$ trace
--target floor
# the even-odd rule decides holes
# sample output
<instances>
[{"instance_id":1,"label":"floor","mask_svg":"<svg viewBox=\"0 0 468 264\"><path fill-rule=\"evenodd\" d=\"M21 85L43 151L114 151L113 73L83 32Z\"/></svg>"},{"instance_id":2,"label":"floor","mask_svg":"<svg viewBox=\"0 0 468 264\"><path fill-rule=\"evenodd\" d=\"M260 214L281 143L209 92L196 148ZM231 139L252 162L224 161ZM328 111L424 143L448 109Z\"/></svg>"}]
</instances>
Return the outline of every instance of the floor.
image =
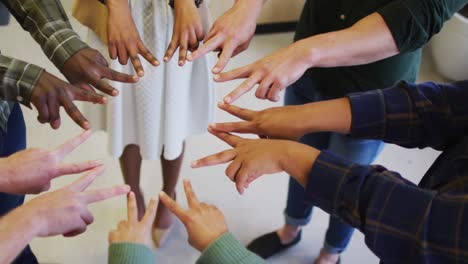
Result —
<instances>
[{"instance_id":1,"label":"floor","mask_svg":"<svg viewBox=\"0 0 468 264\"><path fill-rule=\"evenodd\" d=\"M284 174L274 175L262 178L255 183L244 196L238 196L233 185L224 175L224 166L195 170L188 168L191 160L225 149L226 145L208 134L190 137L187 141L186 158L183 165L182 177L191 179L200 200L217 205L225 214L230 229L244 244L259 235L273 230L283 224L282 212L285 202L288 177ZM34 239L31 244L41 263L105 263L107 256L107 234L125 215L125 198L115 198L108 201L93 205L91 209L95 216L95 223L90 226L85 234L74 238L55 237ZM418 182L425 171L439 153L431 150L407 150L388 144L376 162L398 171L414 182ZM324 235L328 222L328 216L320 210L316 210L312 222L304 228L303 239L300 244L287 252L270 260L269 263L312 263L322 244ZM117 160L110 158L107 153L107 134L101 131L95 133L90 140L70 155L67 161L82 161L88 159L105 159L107 163L107 170L92 186L96 188L123 183ZM0 29L0 35L9 37L1 40L2 53L18 57L42 66L54 74L59 74L52 64L46 60L33 40L14 22L10 27ZM30 147L52 148L81 131L67 118L63 118L62 128L56 131L37 122L35 112L23 107L28 125L28 142ZM158 263L194 263L199 254L187 244L187 235L182 225L177 222L168 243L158 251ZM249 50L231 61L229 68L244 65L289 44L292 39L292 33L256 36ZM377 259L364 244L364 237L360 232L356 232L348 249L342 257L344 263L378 263ZM158 162L144 162L142 184L147 200L152 195L156 195L161 187L160 167ZM238 105L253 109L260 109L280 105L258 100L250 93L239 100ZM430 59L425 55L420 80L441 80L432 70ZM232 82L216 86L218 101L240 82ZM52 189L58 188L74 180L78 176L68 176L54 182ZM230 116L218 111L216 120L233 120ZM178 185L178 194L180 202L185 205L182 189ZM86 31L74 22L75 29L82 34ZM68 11L70 6L70 1L65 1Z\"/></svg>"}]
</instances>

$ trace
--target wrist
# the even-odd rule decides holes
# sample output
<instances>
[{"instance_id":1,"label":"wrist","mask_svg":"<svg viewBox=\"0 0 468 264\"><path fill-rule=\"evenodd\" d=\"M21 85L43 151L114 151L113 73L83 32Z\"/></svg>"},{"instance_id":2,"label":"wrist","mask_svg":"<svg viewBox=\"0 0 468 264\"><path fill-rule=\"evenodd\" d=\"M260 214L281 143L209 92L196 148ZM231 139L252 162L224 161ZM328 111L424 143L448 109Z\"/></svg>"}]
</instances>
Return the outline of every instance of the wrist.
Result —
<instances>
[{"instance_id":1,"label":"wrist","mask_svg":"<svg viewBox=\"0 0 468 264\"><path fill-rule=\"evenodd\" d=\"M0 161L0 169L1 173L0 178L0 192L12 193L11 192L11 179L15 178L14 177L14 174L12 170L12 166L7 165L9 164L8 158L1 158Z\"/></svg>"},{"instance_id":2,"label":"wrist","mask_svg":"<svg viewBox=\"0 0 468 264\"><path fill-rule=\"evenodd\" d=\"M320 154L320 151L312 147L296 142L289 142L285 149L285 155L283 163L283 170L286 172L303 186L307 186L308 176L317 158Z\"/></svg>"},{"instance_id":3,"label":"wrist","mask_svg":"<svg viewBox=\"0 0 468 264\"><path fill-rule=\"evenodd\" d=\"M245 9L249 11L250 12L254 11L254 15L255 21L260 16L261 10L263 6L264 0L236 0L234 4L234 7L237 7Z\"/></svg>"},{"instance_id":4,"label":"wrist","mask_svg":"<svg viewBox=\"0 0 468 264\"><path fill-rule=\"evenodd\" d=\"M38 219L41 219L35 213L30 211L30 208L26 205L22 205L12 211L2 218L2 222L4 219L8 226L14 230L21 230L21 236L29 242L31 240L35 237L39 236L40 232L40 228L42 225Z\"/></svg>"},{"instance_id":5,"label":"wrist","mask_svg":"<svg viewBox=\"0 0 468 264\"><path fill-rule=\"evenodd\" d=\"M307 68L317 67L320 63L323 52L320 46L321 45L316 45L316 42L313 36L311 38L300 40L294 43L294 45L300 45L300 49L304 50L303 55L304 64L307 65Z\"/></svg>"},{"instance_id":6,"label":"wrist","mask_svg":"<svg viewBox=\"0 0 468 264\"><path fill-rule=\"evenodd\" d=\"M128 10L129 6L128 1L126 0L106 0L106 5L108 10L110 11L118 9L127 8Z\"/></svg>"}]
</instances>

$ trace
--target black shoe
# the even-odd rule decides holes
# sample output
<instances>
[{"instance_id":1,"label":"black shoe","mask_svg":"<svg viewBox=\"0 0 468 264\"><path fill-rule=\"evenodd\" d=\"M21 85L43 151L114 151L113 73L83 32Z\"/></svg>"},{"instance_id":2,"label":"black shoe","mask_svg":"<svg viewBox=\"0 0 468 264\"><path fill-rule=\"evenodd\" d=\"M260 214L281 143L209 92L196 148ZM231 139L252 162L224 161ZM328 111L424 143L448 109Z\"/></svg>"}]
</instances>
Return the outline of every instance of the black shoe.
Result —
<instances>
[{"instance_id":1,"label":"black shoe","mask_svg":"<svg viewBox=\"0 0 468 264\"><path fill-rule=\"evenodd\" d=\"M295 239L291 242L287 244L282 244L280 239L276 231L264 235L257 238L250 243L247 247L248 249L264 259L266 259L291 247L297 244L301 239L301 230L298 234Z\"/></svg>"}]
</instances>

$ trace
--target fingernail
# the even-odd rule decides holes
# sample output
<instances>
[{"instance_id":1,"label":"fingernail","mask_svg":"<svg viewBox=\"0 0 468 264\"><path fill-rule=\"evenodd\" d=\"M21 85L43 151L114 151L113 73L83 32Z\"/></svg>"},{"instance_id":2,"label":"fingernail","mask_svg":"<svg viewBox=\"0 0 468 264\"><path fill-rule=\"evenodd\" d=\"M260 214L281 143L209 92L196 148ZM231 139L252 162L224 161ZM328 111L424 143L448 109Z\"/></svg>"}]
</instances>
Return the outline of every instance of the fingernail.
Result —
<instances>
[{"instance_id":1,"label":"fingernail","mask_svg":"<svg viewBox=\"0 0 468 264\"><path fill-rule=\"evenodd\" d=\"M138 71L138 75L139 77L143 77L144 75L144 71Z\"/></svg>"},{"instance_id":2,"label":"fingernail","mask_svg":"<svg viewBox=\"0 0 468 264\"><path fill-rule=\"evenodd\" d=\"M156 60L154 62L153 60L153 65L158 66L160 65L160 62Z\"/></svg>"},{"instance_id":3,"label":"fingernail","mask_svg":"<svg viewBox=\"0 0 468 264\"><path fill-rule=\"evenodd\" d=\"M164 57L163 59L166 63L169 59L168 57Z\"/></svg>"},{"instance_id":4,"label":"fingernail","mask_svg":"<svg viewBox=\"0 0 468 264\"><path fill-rule=\"evenodd\" d=\"M184 64L185 63L181 60L180 62L179 60L179 66L183 66Z\"/></svg>"},{"instance_id":5,"label":"fingernail","mask_svg":"<svg viewBox=\"0 0 468 264\"><path fill-rule=\"evenodd\" d=\"M218 107L220 107L224 106L224 102L219 102L217 103Z\"/></svg>"},{"instance_id":6,"label":"fingernail","mask_svg":"<svg viewBox=\"0 0 468 264\"><path fill-rule=\"evenodd\" d=\"M219 67L214 67L212 71L214 72L212 73L218 73L219 71Z\"/></svg>"},{"instance_id":7,"label":"fingernail","mask_svg":"<svg viewBox=\"0 0 468 264\"><path fill-rule=\"evenodd\" d=\"M159 197L163 197L167 195L162 191L158 193Z\"/></svg>"},{"instance_id":8,"label":"fingernail","mask_svg":"<svg viewBox=\"0 0 468 264\"><path fill-rule=\"evenodd\" d=\"M213 77L215 81L219 80L220 76L219 74L215 74L214 77Z\"/></svg>"},{"instance_id":9,"label":"fingernail","mask_svg":"<svg viewBox=\"0 0 468 264\"><path fill-rule=\"evenodd\" d=\"M197 166L198 162L199 161L192 161L191 166L192 168L196 166Z\"/></svg>"},{"instance_id":10,"label":"fingernail","mask_svg":"<svg viewBox=\"0 0 468 264\"><path fill-rule=\"evenodd\" d=\"M189 54L188 56L187 54L187 59L190 60L194 59L193 58L191 54Z\"/></svg>"},{"instance_id":11,"label":"fingernail","mask_svg":"<svg viewBox=\"0 0 468 264\"><path fill-rule=\"evenodd\" d=\"M227 97L226 96L224 100L225 102L225 103L229 104L231 102L231 98L232 97L228 96Z\"/></svg>"}]
</instances>

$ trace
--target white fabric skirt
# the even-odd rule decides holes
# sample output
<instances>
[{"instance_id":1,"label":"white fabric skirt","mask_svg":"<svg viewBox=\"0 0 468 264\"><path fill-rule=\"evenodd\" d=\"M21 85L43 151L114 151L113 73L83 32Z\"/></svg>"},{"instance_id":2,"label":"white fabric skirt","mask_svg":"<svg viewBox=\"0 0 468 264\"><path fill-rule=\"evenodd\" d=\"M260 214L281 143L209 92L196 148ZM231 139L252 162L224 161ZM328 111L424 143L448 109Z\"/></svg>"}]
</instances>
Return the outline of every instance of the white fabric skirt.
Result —
<instances>
[{"instance_id":1,"label":"white fabric skirt","mask_svg":"<svg viewBox=\"0 0 468 264\"><path fill-rule=\"evenodd\" d=\"M205 132L209 123L214 119L215 93L211 70L214 64L214 56L210 54L192 63L188 62L182 67L178 67L178 53L176 52L170 62L164 63L163 58L172 36L174 16L172 8L167 4L167 0L130 0L129 4L139 33L147 48L151 50L162 64L156 68L140 57L146 74L137 84L126 84L111 82L112 86L119 90L120 94L116 97L110 97L107 107L87 105L85 111L94 129L106 129L108 133L110 152L113 156L118 157L122 154L124 147L130 144L135 144L139 146L143 159L150 160L159 159L162 153L167 160L173 160L180 156L185 138L191 135ZM108 56L107 48L92 31L89 31L88 40L90 46L96 48L106 55L111 67L115 70L130 74L135 74L133 67L130 62L122 67L117 60L112 62ZM210 18L206 0L199 9L203 21L205 34L210 27Z\"/></svg>"}]
</instances>

